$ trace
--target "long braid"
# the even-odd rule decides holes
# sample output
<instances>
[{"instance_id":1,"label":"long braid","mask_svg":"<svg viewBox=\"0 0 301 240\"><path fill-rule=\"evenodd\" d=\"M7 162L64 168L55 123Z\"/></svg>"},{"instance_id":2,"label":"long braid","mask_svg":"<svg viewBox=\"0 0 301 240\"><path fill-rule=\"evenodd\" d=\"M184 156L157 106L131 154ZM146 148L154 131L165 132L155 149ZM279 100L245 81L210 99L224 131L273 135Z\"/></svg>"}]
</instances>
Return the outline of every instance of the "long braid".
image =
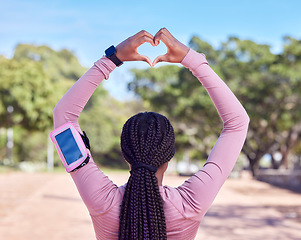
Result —
<instances>
[{"instance_id":1,"label":"long braid","mask_svg":"<svg viewBox=\"0 0 301 240\"><path fill-rule=\"evenodd\" d=\"M131 171L131 175L126 186L120 212L119 239L167 239L166 232L166 225L162 199L159 190L157 178L153 172L146 168L138 168ZM124 157L129 164L137 163L141 163L158 167L170 160L173 156L175 151L174 142L174 133L173 128L167 118L159 114L151 112L140 113L130 118L124 125L121 137L121 147Z\"/></svg>"}]
</instances>

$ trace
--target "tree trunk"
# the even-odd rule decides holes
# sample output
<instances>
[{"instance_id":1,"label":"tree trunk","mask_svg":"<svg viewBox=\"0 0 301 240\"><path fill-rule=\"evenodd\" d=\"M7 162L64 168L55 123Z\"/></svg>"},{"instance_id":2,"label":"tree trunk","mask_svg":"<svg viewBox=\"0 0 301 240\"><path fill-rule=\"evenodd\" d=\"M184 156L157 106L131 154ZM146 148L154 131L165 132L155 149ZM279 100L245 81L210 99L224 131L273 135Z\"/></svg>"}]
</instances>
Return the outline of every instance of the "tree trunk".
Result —
<instances>
[{"instance_id":1,"label":"tree trunk","mask_svg":"<svg viewBox=\"0 0 301 240\"><path fill-rule=\"evenodd\" d=\"M288 157L289 149L287 146L282 146L281 148L281 152L282 156L281 165L284 166L285 169L288 169L289 167Z\"/></svg>"},{"instance_id":2,"label":"tree trunk","mask_svg":"<svg viewBox=\"0 0 301 240\"><path fill-rule=\"evenodd\" d=\"M271 153L271 160L272 168L275 169L279 169L280 164L278 163L277 162L274 158L273 155L273 153Z\"/></svg>"},{"instance_id":3,"label":"tree trunk","mask_svg":"<svg viewBox=\"0 0 301 240\"><path fill-rule=\"evenodd\" d=\"M284 145L281 146L280 151L281 149L282 159L281 163L287 170L289 167L289 154L291 149L297 144L299 135L301 134L301 125L298 125L298 126L291 129L290 130L287 138Z\"/></svg>"},{"instance_id":4,"label":"tree trunk","mask_svg":"<svg viewBox=\"0 0 301 240\"><path fill-rule=\"evenodd\" d=\"M261 159L256 157L255 159L249 159L250 169L252 173L252 176L255 178L257 174L257 172L259 165L259 160Z\"/></svg>"}]
</instances>

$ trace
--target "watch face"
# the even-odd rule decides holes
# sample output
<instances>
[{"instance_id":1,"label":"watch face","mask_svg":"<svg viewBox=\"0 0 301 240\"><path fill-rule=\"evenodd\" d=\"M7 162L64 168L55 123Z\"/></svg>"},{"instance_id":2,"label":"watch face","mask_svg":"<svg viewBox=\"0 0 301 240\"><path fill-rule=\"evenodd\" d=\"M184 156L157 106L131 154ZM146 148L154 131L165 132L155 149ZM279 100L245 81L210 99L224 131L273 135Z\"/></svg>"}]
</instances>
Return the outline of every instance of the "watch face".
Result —
<instances>
[{"instance_id":1,"label":"watch face","mask_svg":"<svg viewBox=\"0 0 301 240\"><path fill-rule=\"evenodd\" d=\"M105 51L106 57L109 57L113 55L114 53L115 55L116 50L114 46L113 45L110 47Z\"/></svg>"}]
</instances>

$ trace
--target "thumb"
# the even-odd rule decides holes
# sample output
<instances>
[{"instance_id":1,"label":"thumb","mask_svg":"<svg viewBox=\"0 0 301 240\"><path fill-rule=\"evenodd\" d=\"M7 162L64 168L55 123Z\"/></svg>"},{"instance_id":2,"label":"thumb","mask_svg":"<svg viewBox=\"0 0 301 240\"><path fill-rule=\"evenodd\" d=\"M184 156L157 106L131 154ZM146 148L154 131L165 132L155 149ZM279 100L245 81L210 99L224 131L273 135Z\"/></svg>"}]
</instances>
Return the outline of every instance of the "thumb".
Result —
<instances>
[{"instance_id":1,"label":"thumb","mask_svg":"<svg viewBox=\"0 0 301 240\"><path fill-rule=\"evenodd\" d=\"M158 62L167 62L168 60L167 54L163 55L161 55L156 58L153 62L152 64L153 68Z\"/></svg>"},{"instance_id":2,"label":"thumb","mask_svg":"<svg viewBox=\"0 0 301 240\"><path fill-rule=\"evenodd\" d=\"M150 59L146 56L142 55L139 55L139 59L138 60L147 62L152 68L152 63Z\"/></svg>"}]
</instances>

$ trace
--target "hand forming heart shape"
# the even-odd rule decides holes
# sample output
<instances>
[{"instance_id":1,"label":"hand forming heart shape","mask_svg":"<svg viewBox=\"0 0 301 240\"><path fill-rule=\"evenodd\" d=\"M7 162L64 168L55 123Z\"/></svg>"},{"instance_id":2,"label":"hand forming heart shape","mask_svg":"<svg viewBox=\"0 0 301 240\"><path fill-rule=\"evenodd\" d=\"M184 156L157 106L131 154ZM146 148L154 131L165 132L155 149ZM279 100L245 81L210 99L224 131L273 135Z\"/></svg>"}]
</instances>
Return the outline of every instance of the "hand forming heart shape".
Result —
<instances>
[{"instance_id":1,"label":"hand forming heart shape","mask_svg":"<svg viewBox=\"0 0 301 240\"><path fill-rule=\"evenodd\" d=\"M116 48L116 56L122 61L144 61L148 63L151 67L155 66L159 62L180 63L188 52L189 48L177 40L166 28L163 28L158 31L154 37L149 33L147 31L143 30L125 40L119 44ZM163 55L158 56L153 62L146 56L139 54L137 50L138 47L146 42L150 43L154 47L159 45L160 41L162 41L166 45L167 49L167 53Z\"/></svg>"},{"instance_id":2,"label":"hand forming heart shape","mask_svg":"<svg viewBox=\"0 0 301 240\"><path fill-rule=\"evenodd\" d=\"M165 44L161 42L156 46L152 46L151 44L147 43L145 43L141 45L137 48L138 53L141 55L147 56L151 61L152 62L153 62L155 58L161 55L163 55L167 53L167 48ZM147 67L146 65L145 67Z\"/></svg>"}]
</instances>

